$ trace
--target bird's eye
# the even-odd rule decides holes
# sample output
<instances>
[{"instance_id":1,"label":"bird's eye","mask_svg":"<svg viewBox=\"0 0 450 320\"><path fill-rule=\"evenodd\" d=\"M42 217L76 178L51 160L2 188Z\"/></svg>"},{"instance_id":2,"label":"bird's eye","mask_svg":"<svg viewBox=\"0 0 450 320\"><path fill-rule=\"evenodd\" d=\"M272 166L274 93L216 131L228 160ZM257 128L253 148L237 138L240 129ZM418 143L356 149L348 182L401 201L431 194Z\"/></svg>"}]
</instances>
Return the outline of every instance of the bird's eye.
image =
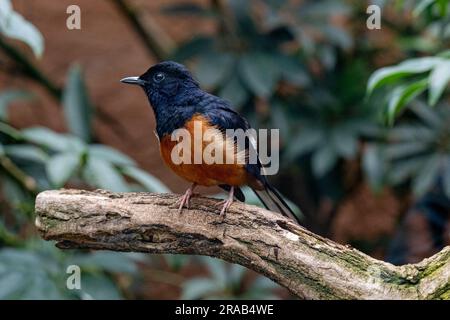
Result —
<instances>
[{"instance_id":1,"label":"bird's eye","mask_svg":"<svg viewBox=\"0 0 450 320\"><path fill-rule=\"evenodd\" d=\"M164 80L165 78L165 77L164 73L160 72L158 73L156 73L153 78L154 81L158 83Z\"/></svg>"}]
</instances>

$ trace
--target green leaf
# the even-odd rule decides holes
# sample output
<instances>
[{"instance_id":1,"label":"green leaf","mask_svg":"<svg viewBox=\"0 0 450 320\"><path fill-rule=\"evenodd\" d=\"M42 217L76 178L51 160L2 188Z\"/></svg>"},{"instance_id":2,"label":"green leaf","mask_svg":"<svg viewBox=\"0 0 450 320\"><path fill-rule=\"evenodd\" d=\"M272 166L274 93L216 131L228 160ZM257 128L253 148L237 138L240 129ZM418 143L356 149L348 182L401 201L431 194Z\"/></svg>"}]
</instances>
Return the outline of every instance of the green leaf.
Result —
<instances>
[{"instance_id":1,"label":"green leaf","mask_svg":"<svg viewBox=\"0 0 450 320\"><path fill-rule=\"evenodd\" d=\"M226 264L221 260L215 258L207 257L202 257L201 259L207 267L211 275L212 275L216 282L216 286L223 289L227 287L227 275Z\"/></svg>"},{"instance_id":2,"label":"green leaf","mask_svg":"<svg viewBox=\"0 0 450 320\"><path fill-rule=\"evenodd\" d=\"M429 146L428 144L422 141L418 140L404 143L400 143L388 145L385 149L385 155L388 159L393 160L406 157L410 157L428 150Z\"/></svg>"},{"instance_id":3,"label":"green leaf","mask_svg":"<svg viewBox=\"0 0 450 320\"><path fill-rule=\"evenodd\" d=\"M26 91L18 90L10 90L0 93L0 120L6 121L7 119L7 108L11 102L13 102L17 100L27 100L32 99L33 95Z\"/></svg>"},{"instance_id":4,"label":"green leaf","mask_svg":"<svg viewBox=\"0 0 450 320\"><path fill-rule=\"evenodd\" d=\"M436 182L438 175L441 159L440 155L431 155L421 168L418 172L416 176L413 181L413 192L418 196L422 195L426 192L432 187L434 182Z\"/></svg>"},{"instance_id":5,"label":"green leaf","mask_svg":"<svg viewBox=\"0 0 450 320\"><path fill-rule=\"evenodd\" d=\"M367 89L369 95L376 89L386 84L391 83L397 80L401 79L410 75L419 74L428 71L434 67L441 59L436 57L423 57L425 58L420 58L408 60L396 66L393 66L382 68L373 73L369 79Z\"/></svg>"},{"instance_id":6,"label":"green leaf","mask_svg":"<svg viewBox=\"0 0 450 320\"><path fill-rule=\"evenodd\" d=\"M431 5L435 3L434 2L437 0L421 0L416 6L413 11L413 16L417 18L419 16Z\"/></svg>"},{"instance_id":7,"label":"green leaf","mask_svg":"<svg viewBox=\"0 0 450 320\"><path fill-rule=\"evenodd\" d=\"M67 265L76 264L74 265L79 265L82 270L94 272L105 271L117 273L121 273L132 274L137 272L137 267L134 260L129 257L126 253L111 252L105 251L100 251L98 252L94 252L90 254L80 254L73 257L67 262Z\"/></svg>"},{"instance_id":8,"label":"green leaf","mask_svg":"<svg viewBox=\"0 0 450 320\"><path fill-rule=\"evenodd\" d=\"M42 35L36 27L32 24L26 20L19 14L13 10L10 0L2 0L0 3L0 33L8 37L22 41L26 43L33 51L36 57L41 57L44 49L44 39Z\"/></svg>"},{"instance_id":9,"label":"green leaf","mask_svg":"<svg viewBox=\"0 0 450 320\"><path fill-rule=\"evenodd\" d=\"M390 184L396 185L404 182L408 179L412 177L419 171L423 164L426 160L427 156L419 156L421 157L416 157L400 161L397 163L393 164L389 171L388 178Z\"/></svg>"},{"instance_id":10,"label":"green leaf","mask_svg":"<svg viewBox=\"0 0 450 320\"><path fill-rule=\"evenodd\" d=\"M224 85L220 91L219 96L231 102L231 104L237 108L241 107L247 100L249 95L246 89L239 78L238 74L233 74L231 78L226 81Z\"/></svg>"},{"instance_id":11,"label":"green leaf","mask_svg":"<svg viewBox=\"0 0 450 320\"><path fill-rule=\"evenodd\" d=\"M39 148L35 146L31 145L27 145L23 144L24 145L9 145L4 147L5 153L9 156L36 162L41 163L46 163L48 159L48 155Z\"/></svg>"},{"instance_id":12,"label":"green leaf","mask_svg":"<svg viewBox=\"0 0 450 320\"><path fill-rule=\"evenodd\" d=\"M420 103L416 103L411 106L411 110L426 124L432 129L439 127L445 120L433 109L429 108L424 104ZM416 102L420 102L420 99L419 101Z\"/></svg>"},{"instance_id":13,"label":"green leaf","mask_svg":"<svg viewBox=\"0 0 450 320\"><path fill-rule=\"evenodd\" d=\"M429 97L428 102L432 107L436 104L447 86L450 80L450 60L445 60L436 64L429 77Z\"/></svg>"},{"instance_id":14,"label":"green leaf","mask_svg":"<svg viewBox=\"0 0 450 320\"><path fill-rule=\"evenodd\" d=\"M439 13L442 18L445 18L447 15L449 11L448 12L449 2L448 0L437 0L438 10L439 8Z\"/></svg>"},{"instance_id":15,"label":"green leaf","mask_svg":"<svg viewBox=\"0 0 450 320\"><path fill-rule=\"evenodd\" d=\"M25 278L22 273L11 270L11 272L0 274L0 300L9 299L14 299L20 296L20 294L27 286L27 282Z\"/></svg>"},{"instance_id":16,"label":"green leaf","mask_svg":"<svg viewBox=\"0 0 450 320\"><path fill-rule=\"evenodd\" d=\"M169 188L165 186L162 182L153 176L142 170L136 167L124 167L122 170L123 173L139 183L145 187L148 191L153 192L166 193L170 193Z\"/></svg>"},{"instance_id":17,"label":"green leaf","mask_svg":"<svg viewBox=\"0 0 450 320\"><path fill-rule=\"evenodd\" d=\"M310 127L306 127L297 134L297 135L292 138L288 147L286 154L286 158L290 161L298 157L310 152L316 148L321 144L324 139L323 132L318 128Z\"/></svg>"},{"instance_id":18,"label":"green leaf","mask_svg":"<svg viewBox=\"0 0 450 320\"><path fill-rule=\"evenodd\" d=\"M88 274L84 274L81 278L81 282L82 298L85 299L108 300L117 300L122 299L121 293L113 282L109 277L99 274L94 275Z\"/></svg>"},{"instance_id":19,"label":"green leaf","mask_svg":"<svg viewBox=\"0 0 450 320\"><path fill-rule=\"evenodd\" d=\"M5 123L1 122L0 123L0 132L1 132L11 137L16 140L19 140L23 138L22 133L16 129Z\"/></svg>"},{"instance_id":20,"label":"green leaf","mask_svg":"<svg viewBox=\"0 0 450 320\"><path fill-rule=\"evenodd\" d=\"M63 94L63 108L66 120L69 128L72 133L80 138L85 142L89 142L91 138L91 129L92 107L89 100L88 94L82 75L81 68L77 65L71 67L69 73L66 85Z\"/></svg>"},{"instance_id":21,"label":"green leaf","mask_svg":"<svg viewBox=\"0 0 450 320\"><path fill-rule=\"evenodd\" d=\"M341 156L347 158L351 158L355 156L357 152L358 148L358 140L356 135L348 128L342 125L333 129L331 134L330 141L333 146L334 150Z\"/></svg>"},{"instance_id":22,"label":"green leaf","mask_svg":"<svg viewBox=\"0 0 450 320\"><path fill-rule=\"evenodd\" d=\"M260 52L256 52L245 55L241 58L239 71L242 78L245 83L256 96L265 97L269 97L272 93L280 75L278 68L275 67L271 56Z\"/></svg>"},{"instance_id":23,"label":"green leaf","mask_svg":"<svg viewBox=\"0 0 450 320\"><path fill-rule=\"evenodd\" d=\"M68 137L63 134L57 133L47 128L41 127L35 127L31 128L25 129L22 132L24 139L28 141L48 148L52 150L59 151L66 151L69 147L70 143Z\"/></svg>"},{"instance_id":24,"label":"green leaf","mask_svg":"<svg viewBox=\"0 0 450 320\"><path fill-rule=\"evenodd\" d=\"M331 170L337 162L338 158L333 148L327 145L324 145L318 150L313 154L312 161L312 166L313 172L316 177L321 177Z\"/></svg>"},{"instance_id":25,"label":"green leaf","mask_svg":"<svg viewBox=\"0 0 450 320\"><path fill-rule=\"evenodd\" d=\"M105 189L118 192L125 192L129 190L128 186L126 182L115 167L109 162L98 158L88 157L88 160L83 172L83 176L87 182L94 186Z\"/></svg>"},{"instance_id":26,"label":"green leaf","mask_svg":"<svg viewBox=\"0 0 450 320\"><path fill-rule=\"evenodd\" d=\"M105 145L97 144L91 144L88 149L89 155L92 157L101 159L112 163L116 165L122 166L132 166L136 164L135 161L123 153L115 149Z\"/></svg>"},{"instance_id":27,"label":"green leaf","mask_svg":"<svg viewBox=\"0 0 450 320\"><path fill-rule=\"evenodd\" d=\"M383 185L383 181L385 169L385 164L379 147L375 145L368 145L365 150L363 156L362 165L368 179L371 188L377 191L381 190Z\"/></svg>"},{"instance_id":28,"label":"green leaf","mask_svg":"<svg viewBox=\"0 0 450 320\"><path fill-rule=\"evenodd\" d=\"M210 279L204 278L193 278L183 283L183 291L181 295L181 299L197 299L205 297L219 290L217 283Z\"/></svg>"},{"instance_id":29,"label":"green leaf","mask_svg":"<svg viewBox=\"0 0 450 320\"><path fill-rule=\"evenodd\" d=\"M310 84L311 80L308 74L298 60L292 57L284 55L280 55L274 60L280 70L282 78L288 82L295 85L300 86L306 86Z\"/></svg>"},{"instance_id":30,"label":"green leaf","mask_svg":"<svg viewBox=\"0 0 450 320\"><path fill-rule=\"evenodd\" d=\"M64 152L66 153L61 153L54 156L47 162L46 166L46 170L49 180L54 186L59 187L63 186L71 177L74 174L80 163L80 158L78 154L70 152Z\"/></svg>"},{"instance_id":31,"label":"green leaf","mask_svg":"<svg viewBox=\"0 0 450 320\"><path fill-rule=\"evenodd\" d=\"M443 160L447 162L444 169L443 178L443 185L444 191L448 198L450 198L450 156Z\"/></svg>"},{"instance_id":32,"label":"green leaf","mask_svg":"<svg viewBox=\"0 0 450 320\"><path fill-rule=\"evenodd\" d=\"M233 57L229 54L224 54L216 52L210 52L200 56L194 70L195 74L201 85L207 87L214 88L222 82L228 75L233 69L232 64L234 61Z\"/></svg>"},{"instance_id":33,"label":"green leaf","mask_svg":"<svg viewBox=\"0 0 450 320\"><path fill-rule=\"evenodd\" d=\"M387 113L388 122L392 123L397 115L403 110L405 106L415 98L425 91L427 86L427 78L422 80L408 85L396 87L390 96Z\"/></svg>"}]
</instances>

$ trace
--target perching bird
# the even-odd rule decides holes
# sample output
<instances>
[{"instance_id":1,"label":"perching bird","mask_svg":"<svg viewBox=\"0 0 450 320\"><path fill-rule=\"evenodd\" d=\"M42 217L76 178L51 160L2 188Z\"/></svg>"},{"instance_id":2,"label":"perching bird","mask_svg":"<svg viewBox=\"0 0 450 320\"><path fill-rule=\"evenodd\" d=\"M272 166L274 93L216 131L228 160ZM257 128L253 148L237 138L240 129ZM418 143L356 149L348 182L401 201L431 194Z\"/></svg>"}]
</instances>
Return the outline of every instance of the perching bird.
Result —
<instances>
[{"instance_id":1,"label":"perching bird","mask_svg":"<svg viewBox=\"0 0 450 320\"><path fill-rule=\"evenodd\" d=\"M258 159L255 164L248 161L249 150L253 146L247 139L245 145L239 147L234 138L226 134L225 129L239 129L246 130L250 128L249 123L244 118L231 108L230 103L223 99L203 91L186 67L178 63L170 61L166 61L154 65L139 77L127 77L120 81L124 83L138 85L143 88L153 109L156 119L156 129L160 144L160 151L164 161L176 174L192 183L180 200L180 212L185 206L189 208L189 202L197 185L208 186L218 186L229 192L228 198L222 202L221 216L225 214L235 198L241 201L245 201L245 197L239 187L246 185L250 186L267 209L283 214L300 224L298 219L274 187L269 184L265 176L261 172L261 164ZM171 136L175 129L186 129L193 135L196 124L200 124L203 130L211 129L215 134L214 143L218 143L217 148L232 149L237 159L243 154L244 161L234 161L230 164L226 162L221 164L200 162L180 163L172 159L172 150L178 142L172 140ZM200 150L192 148L190 157L194 158L196 152L203 152L204 144Z\"/></svg>"}]
</instances>

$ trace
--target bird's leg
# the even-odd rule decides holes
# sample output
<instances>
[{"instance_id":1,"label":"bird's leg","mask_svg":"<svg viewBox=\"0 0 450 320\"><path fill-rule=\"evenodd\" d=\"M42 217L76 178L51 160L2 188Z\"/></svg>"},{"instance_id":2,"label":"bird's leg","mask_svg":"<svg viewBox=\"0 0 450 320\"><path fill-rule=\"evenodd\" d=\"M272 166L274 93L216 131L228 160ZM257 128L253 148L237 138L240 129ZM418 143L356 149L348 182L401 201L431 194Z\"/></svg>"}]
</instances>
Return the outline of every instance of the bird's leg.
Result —
<instances>
[{"instance_id":1,"label":"bird's leg","mask_svg":"<svg viewBox=\"0 0 450 320\"><path fill-rule=\"evenodd\" d=\"M189 203L191 196L192 198L194 188L198 185L195 183L193 183L186 191L184 195L176 202L179 203L180 203L179 210L180 214L182 211L183 207L185 207L189 208Z\"/></svg>"},{"instance_id":2,"label":"bird's leg","mask_svg":"<svg viewBox=\"0 0 450 320\"><path fill-rule=\"evenodd\" d=\"M217 204L218 206L223 205L222 209L220 213L220 216L225 216L227 209L230 207L234 200L234 188L232 185L228 196L229 197L225 200L221 201Z\"/></svg>"}]
</instances>

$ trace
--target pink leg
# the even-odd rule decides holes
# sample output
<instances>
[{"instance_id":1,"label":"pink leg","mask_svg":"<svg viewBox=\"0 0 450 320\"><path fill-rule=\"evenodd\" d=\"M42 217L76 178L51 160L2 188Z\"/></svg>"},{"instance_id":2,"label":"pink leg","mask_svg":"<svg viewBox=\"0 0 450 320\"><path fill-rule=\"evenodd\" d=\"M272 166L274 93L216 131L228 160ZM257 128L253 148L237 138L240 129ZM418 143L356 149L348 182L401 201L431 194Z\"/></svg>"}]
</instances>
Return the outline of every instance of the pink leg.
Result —
<instances>
[{"instance_id":1,"label":"pink leg","mask_svg":"<svg viewBox=\"0 0 450 320\"><path fill-rule=\"evenodd\" d=\"M216 205L223 205L222 209L220 213L220 216L225 216L227 209L230 207L234 200L234 187L232 186L229 192L228 198L227 199L220 202Z\"/></svg>"},{"instance_id":2,"label":"pink leg","mask_svg":"<svg viewBox=\"0 0 450 320\"><path fill-rule=\"evenodd\" d=\"M194 188L198 185L195 183L193 183L186 191L184 195L176 202L179 203L180 203L179 210L180 214L182 211L183 207L185 207L189 208L189 203L191 196L192 198Z\"/></svg>"}]
</instances>

